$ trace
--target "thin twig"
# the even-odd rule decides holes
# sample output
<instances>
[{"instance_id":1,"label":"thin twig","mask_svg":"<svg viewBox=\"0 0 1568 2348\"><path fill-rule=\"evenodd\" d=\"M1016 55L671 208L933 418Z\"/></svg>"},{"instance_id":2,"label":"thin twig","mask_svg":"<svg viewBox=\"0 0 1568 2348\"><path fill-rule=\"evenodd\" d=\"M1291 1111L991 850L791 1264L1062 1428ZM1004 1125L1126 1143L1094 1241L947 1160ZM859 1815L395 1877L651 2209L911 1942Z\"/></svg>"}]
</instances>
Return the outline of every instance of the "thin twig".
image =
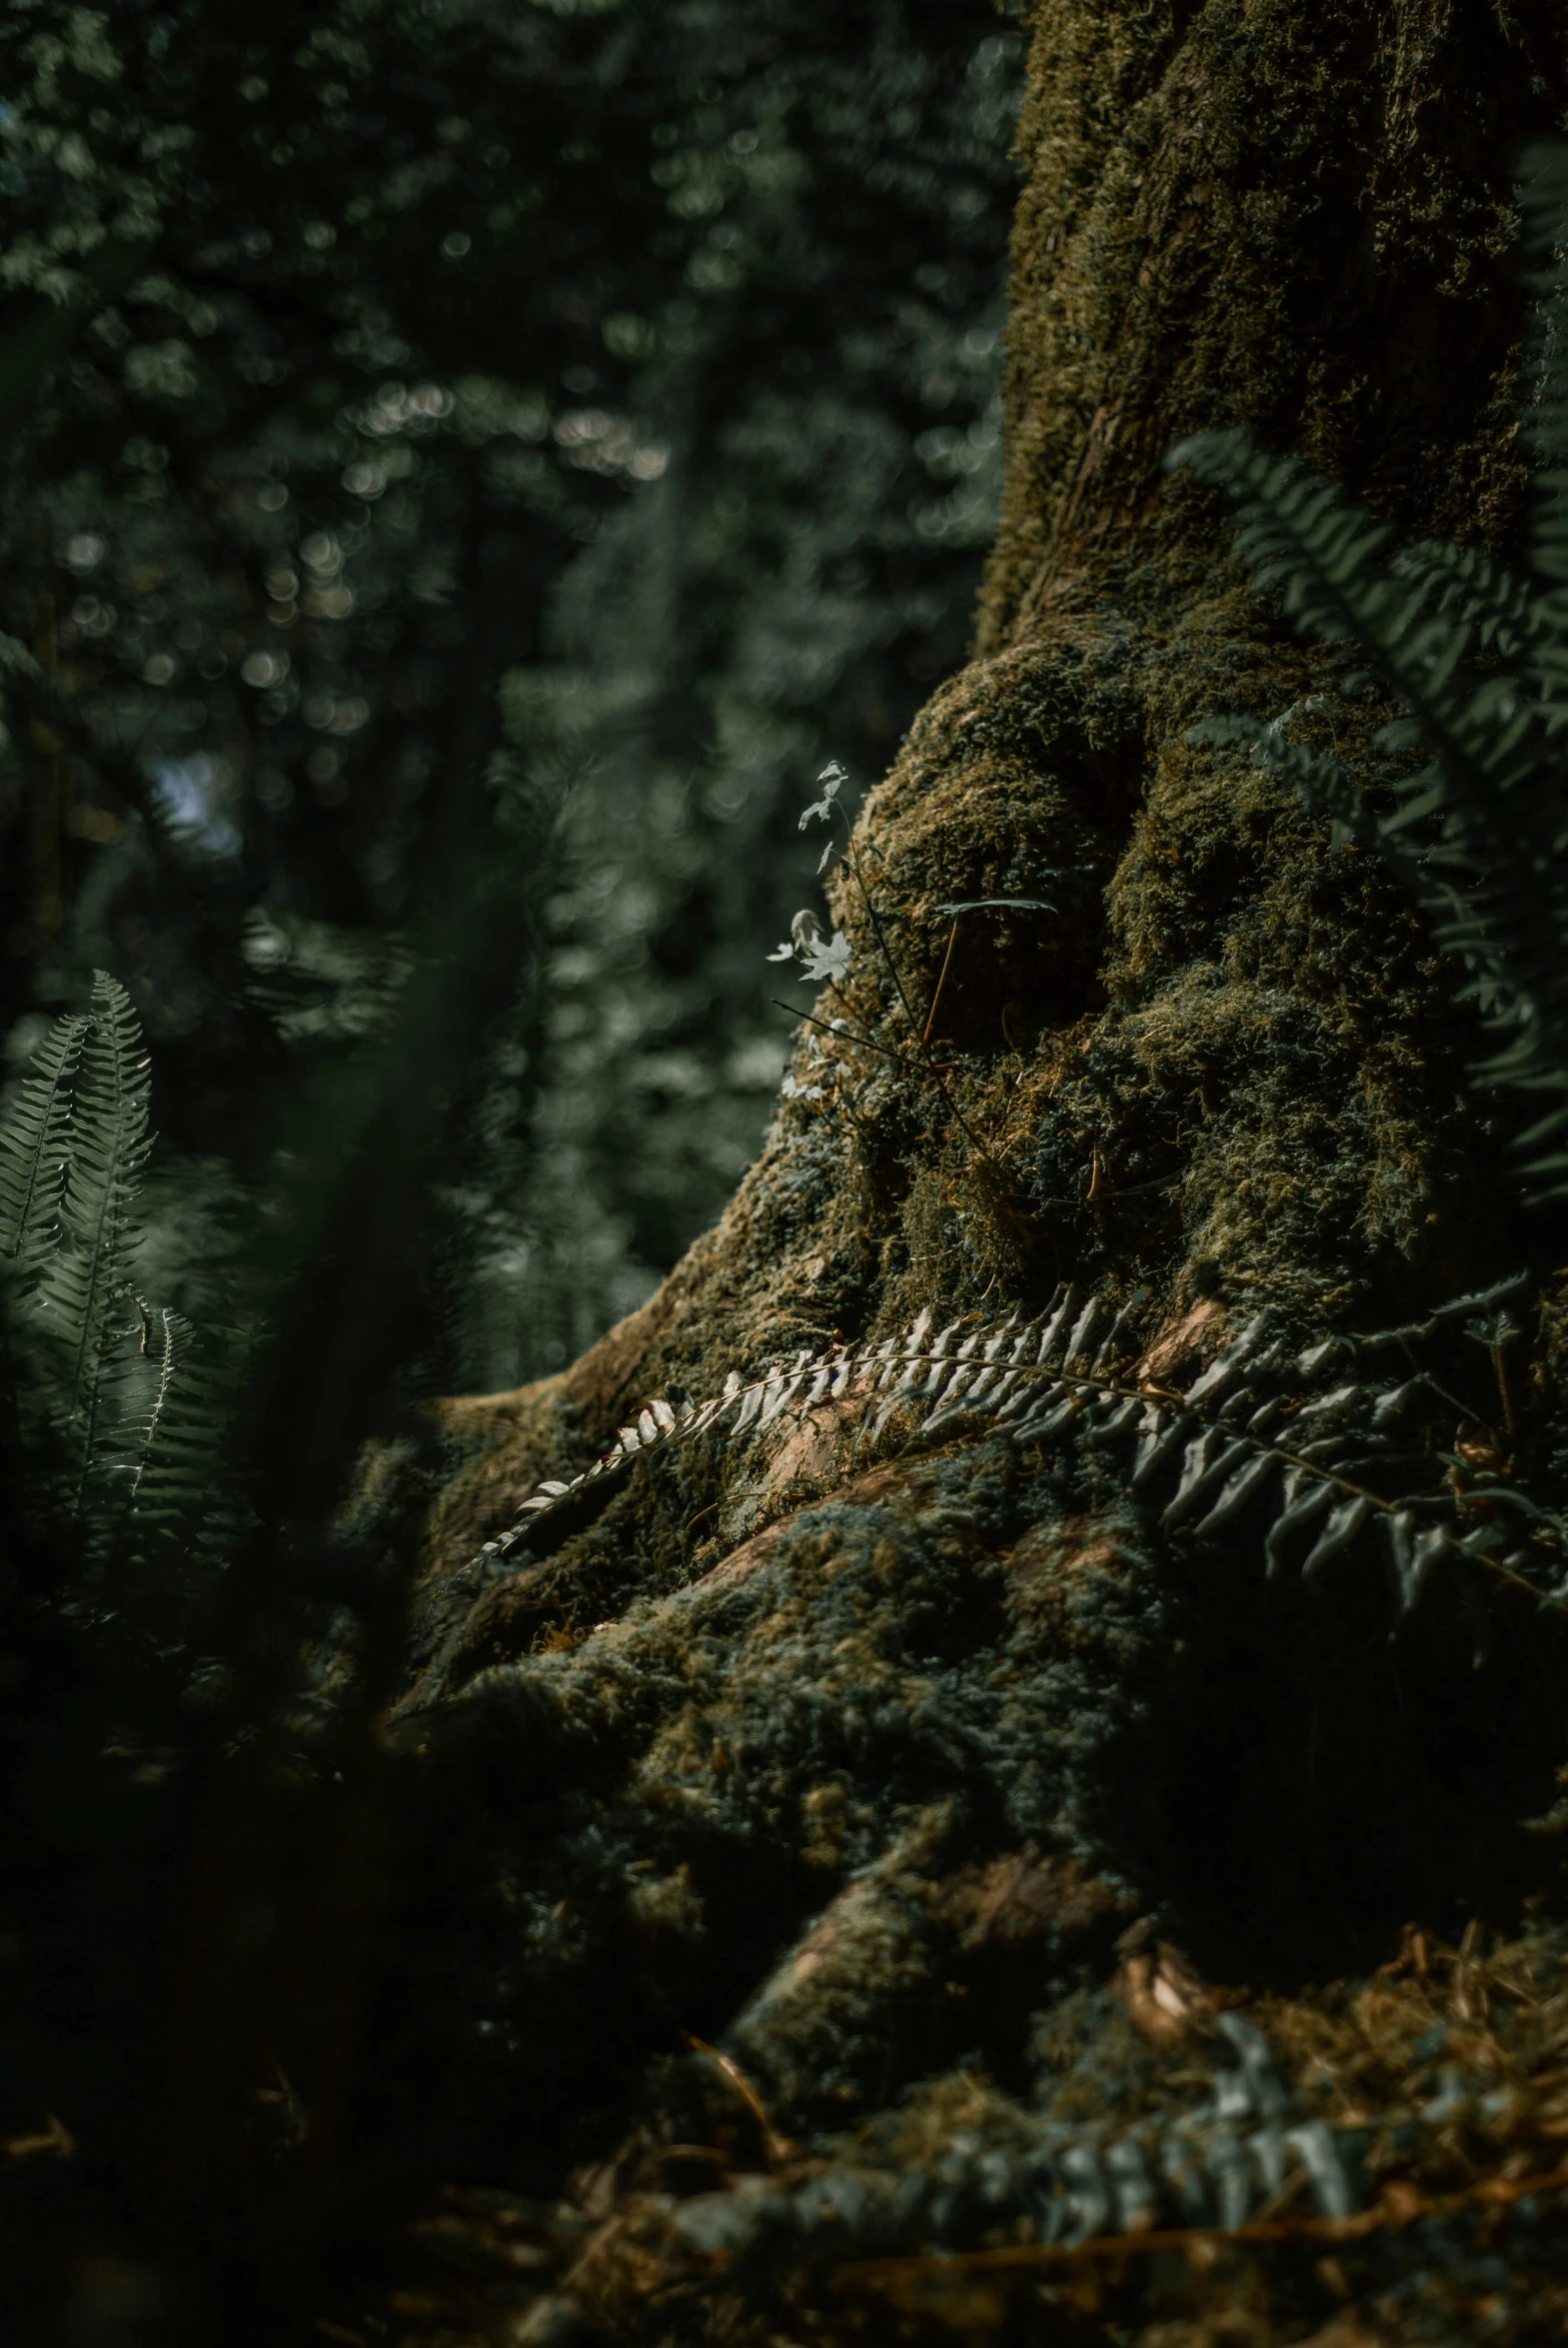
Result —
<instances>
[{"instance_id":1,"label":"thin twig","mask_svg":"<svg viewBox=\"0 0 1568 2348\"><path fill-rule=\"evenodd\" d=\"M1505 1430L1510 1454L1516 1449L1518 1437L1516 1406L1506 1358L1506 1346L1521 1333L1515 1328L1509 1326L1489 1347L1502 1405Z\"/></svg>"},{"instance_id":2,"label":"thin twig","mask_svg":"<svg viewBox=\"0 0 1568 2348\"><path fill-rule=\"evenodd\" d=\"M980 1156L987 1159L1001 1172L1000 1166L983 1139L970 1124L956 1103L939 1068L925 1051L930 1021L922 1032L914 1014L896 962L893 957L861 870L858 856L853 848L852 833L846 812L834 802L845 825L846 841L842 854L855 878L880 954L890 976L911 1032L916 1038L917 1059L911 1060L872 1043L869 1038L855 1038L887 1057L927 1075L937 1086L952 1117ZM934 999L930 1016L934 1019L935 1005ZM827 1024L813 1020L812 1025L823 1026ZM789 1009L774 999L779 1008ZM937 997L941 993L938 980ZM952 942L949 938L949 957Z\"/></svg>"},{"instance_id":3,"label":"thin twig","mask_svg":"<svg viewBox=\"0 0 1568 2348\"><path fill-rule=\"evenodd\" d=\"M896 964L892 956L861 872L858 858L851 845L846 853L880 951L885 962L912 1032L918 1034L919 1026L911 1007Z\"/></svg>"},{"instance_id":4,"label":"thin twig","mask_svg":"<svg viewBox=\"0 0 1568 2348\"><path fill-rule=\"evenodd\" d=\"M858 887L879 949L912 1032L919 1030L897 966L889 948L860 869L859 862L851 847L846 853ZM979 1156L988 1160L1000 1172L1004 1172L985 1142L961 1111L937 1065L930 1059L921 1034L917 1041L918 1063L937 1086L950 1113Z\"/></svg>"},{"instance_id":5,"label":"thin twig","mask_svg":"<svg viewBox=\"0 0 1568 2348\"><path fill-rule=\"evenodd\" d=\"M857 1035L845 1027L823 1021L778 999L771 999L775 1007L783 1009L794 1017L821 1030L838 1040L858 1044L918 1073L931 1073L924 1064L881 1045L868 1037Z\"/></svg>"},{"instance_id":6,"label":"thin twig","mask_svg":"<svg viewBox=\"0 0 1568 2348\"><path fill-rule=\"evenodd\" d=\"M922 1051L928 1046L935 1021L945 980L955 944L960 916L954 916L945 953L920 1042Z\"/></svg>"}]
</instances>

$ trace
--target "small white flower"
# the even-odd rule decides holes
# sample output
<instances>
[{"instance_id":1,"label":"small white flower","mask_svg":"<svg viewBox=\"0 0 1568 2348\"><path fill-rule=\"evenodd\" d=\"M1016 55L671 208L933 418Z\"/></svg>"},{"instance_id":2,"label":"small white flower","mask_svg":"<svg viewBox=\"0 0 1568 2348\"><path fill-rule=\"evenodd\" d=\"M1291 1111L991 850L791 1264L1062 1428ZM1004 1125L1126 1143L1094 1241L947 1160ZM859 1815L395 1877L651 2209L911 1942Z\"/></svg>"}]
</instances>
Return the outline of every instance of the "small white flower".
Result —
<instances>
[{"instance_id":1,"label":"small white flower","mask_svg":"<svg viewBox=\"0 0 1568 2348\"><path fill-rule=\"evenodd\" d=\"M829 938L823 939L819 919L811 909L802 909L791 919L791 940L766 959L772 962L797 960L805 976L814 981L835 981L844 975L850 959L850 948L845 935L836 932Z\"/></svg>"},{"instance_id":2,"label":"small white flower","mask_svg":"<svg viewBox=\"0 0 1568 2348\"><path fill-rule=\"evenodd\" d=\"M797 828L803 831L810 822L817 819L827 821L831 815L833 802L843 785L848 779L846 769L834 759L821 771L816 780L822 796L805 808L799 819ZM827 860L824 852L823 864Z\"/></svg>"},{"instance_id":3,"label":"small white flower","mask_svg":"<svg viewBox=\"0 0 1568 2348\"><path fill-rule=\"evenodd\" d=\"M809 909L801 909L792 917L789 940L783 942L775 952L766 958L769 962L786 962L798 957L802 959L820 940L820 923L815 913Z\"/></svg>"},{"instance_id":4,"label":"small white flower","mask_svg":"<svg viewBox=\"0 0 1568 2348\"><path fill-rule=\"evenodd\" d=\"M814 981L834 982L844 977L850 958L850 947L844 934L836 932L827 942L816 941L802 951L801 960L806 977Z\"/></svg>"}]
</instances>

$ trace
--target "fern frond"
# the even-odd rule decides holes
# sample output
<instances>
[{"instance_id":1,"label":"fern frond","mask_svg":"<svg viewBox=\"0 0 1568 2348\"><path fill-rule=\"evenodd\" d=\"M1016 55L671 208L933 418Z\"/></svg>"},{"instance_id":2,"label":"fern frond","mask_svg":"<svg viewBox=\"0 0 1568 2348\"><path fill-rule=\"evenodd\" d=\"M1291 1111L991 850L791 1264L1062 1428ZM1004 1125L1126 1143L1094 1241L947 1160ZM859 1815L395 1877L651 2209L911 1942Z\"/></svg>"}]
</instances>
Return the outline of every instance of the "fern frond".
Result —
<instances>
[{"instance_id":1,"label":"fern frond","mask_svg":"<svg viewBox=\"0 0 1568 2348\"><path fill-rule=\"evenodd\" d=\"M1188 740L1220 750L1248 752L1280 780L1292 786L1308 811L1329 821L1333 846L1352 839L1368 846L1380 845L1378 831L1369 804L1339 759L1293 738L1287 730L1299 711L1295 704L1269 722L1235 714L1210 719L1190 729Z\"/></svg>"},{"instance_id":2,"label":"fern frond","mask_svg":"<svg viewBox=\"0 0 1568 2348\"><path fill-rule=\"evenodd\" d=\"M60 1370L62 1416L79 1468L77 1504L106 1451L107 1419L130 1366L131 1276L138 1229L139 1180L148 1156L148 1066L135 1014L124 990L107 974L97 973L71 1108L68 1168L60 1214L61 1241L41 1266L37 1289L38 1317Z\"/></svg>"},{"instance_id":3,"label":"fern frond","mask_svg":"<svg viewBox=\"0 0 1568 2348\"><path fill-rule=\"evenodd\" d=\"M1392 541L1392 531L1351 507L1336 489L1291 457L1274 457L1259 449L1244 428L1198 434L1175 448L1165 462L1170 469L1185 467L1207 484L1225 490L1239 505L1235 542L1262 588L1276 592L1300 631L1355 645L1381 663L1386 643L1399 637L1404 611L1420 604L1411 591L1394 589L1377 560Z\"/></svg>"},{"instance_id":4,"label":"fern frond","mask_svg":"<svg viewBox=\"0 0 1568 2348\"><path fill-rule=\"evenodd\" d=\"M37 1478L36 1501L89 1516L95 1539L111 1538L144 1557L154 1548L215 1557L230 1547L245 1518L226 1471L246 1347L236 1331L198 1333L181 1315L150 1309L134 1291L133 1273L140 1236L140 1179L149 1155L147 1062L135 1013L122 987L99 972L88 1012L57 1021L0 1133L0 1257L25 1275L15 1335L30 1363L24 1406L47 1450L62 1440L70 1475L54 1470Z\"/></svg>"},{"instance_id":5,"label":"fern frond","mask_svg":"<svg viewBox=\"0 0 1568 2348\"><path fill-rule=\"evenodd\" d=\"M1521 1139L1542 1198L1568 1190L1568 1153L1557 1146L1568 1129L1568 802L1559 744L1568 724L1568 149L1559 144L1529 151L1519 192L1536 291L1524 433L1541 463L1534 482L1533 570L1557 587L1542 593L1481 550L1423 544L1383 561L1390 536L1290 458L1266 457L1241 430L1199 435L1170 456L1237 499L1239 548L1302 629L1355 647L1411 714L1383 737L1390 751L1425 744L1430 763L1393 781L1394 812L1373 817L1343 775L1260 727L1247 746L1337 827L1377 848L1415 891L1438 946L1462 959L1471 975L1465 992L1504 1043L1475 1073L1479 1082L1557 1096L1556 1107ZM1479 677L1471 666L1476 656L1501 672Z\"/></svg>"},{"instance_id":6,"label":"fern frond","mask_svg":"<svg viewBox=\"0 0 1568 2348\"><path fill-rule=\"evenodd\" d=\"M243 1380L244 1345L236 1332L199 1332L184 1316L166 1309L148 1317L156 1360L155 1386L139 1435L129 1489L129 1534L192 1551L224 1552L231 1547L244 1519L228 1474L230 1442Z\"/></svg>"},{"instance_id":7,"label":"fern frond","mask_svg":"<svg viewBox=\"0 0 1568 2348\"><path fill-rule=\"evenodd\" d=\"M89 1022L82 1015L67 1015L54 1022L0 1130L0 1261L24 1275L57 1238L57 1218L66 1170L73 1089Z\"/></svg>"},{"instance_id":8,"label":"fern frond","mask_svg":"<svg viewBox=\"0 0 1568 2348\"><path fill-rule=\"evenodd\" d=\"M1003 2235L1009 2244L1069 2249L1166 2224L1225 2232L1241 2227L1284 2192L1303 2190L1321 2219L1343 2223L1358 2204L1356 2138L1304 2114L1260 2030L1238 2012L1216 2014L1212 2033L1224 2056L1201 2103L1170 2102L1136 2120L1116 2111L1095 2122L1015 2105L1008 2126L954 2131L917 2174L900 2158L892 2132L857 2139L845 2157L829 2155L764 2189L713 2193L681 2205L671 2222L686 2247L736 2260L761 2240L779 2264L831 2257L846 2279L867 2256L882 2273L911 2254L960 2252ZM1182 2085L1192 2078L1190 2051L1183 2051ZM745 2015L732 2034L746 2052Z\"/></svg>"},{"instance_id":9,"label":"fern frond","mask_svg":"<svg viewBox=\"0 0 1568 2348\"><path fill-rule=\"evenodd\" d=\"M910 1437L931 1442L955 1428L1003 1430L1017 1447L1070 1440L1118 1469L1129 1492L1158 1507L1161 1530L1208 1545L1258 1525L1266 1574L1318 1575L1376 1530L1381 1536L1400 1613L1416 1603L1439 1564L1500 1574L1545 1597L1531 1543L1559 1547L1550 1519L1524 1501L1513 1539L1496 1515L1493 1493L1469 1502L1435 1474L1430 1418L1447 1398L1408 1362L1417 1343L1506 1308L1522 1286L1520 1276L1452 1302L1421 1323L1361 1340L1330 1339L1295 1353L1260 1315L1185 1387L1167 1387L1137 1374L1139 1294L1115 1311L1104 1298L1063 1286L1036 1320L974 1324L966 1315L935 1331L926 1312L899 1338L799 1355L748 1383L733 1372L720 1394L701 1404L668 1397L650 1403L611 1449L575 1478L541 1483L508 1533L486 1544L470 1572L500 1571L546 1518L644 1453L705 1435L749 1439L786 1411L833 1399L857 1404L862 1438L874 1442L896 1418ZM1348 1372L1396 1344L1402 1357L1397 1377Z\"/></svg>"},{"instance_id":10,"label":"fern frond","mask_svg":"<svg viewBox=\"0 0 1568 2348\"><path fill-rule=\"evenodd\" d=\"M1484 558L1417 550L1388 569L1378 560L1389 538L1291 459L1269 459L1241 432L1199 436L1172 457L1238 497L1238 543L1301 626L1352 644L1412 713L1408 724L1385 730L1386 749L1423 742L1431 762L1392 781L1395 809L1375 818L1338 765L1287 739L1283 719L1252 734L1252 751L1340 829L1379 849L1416 894L1438 945L1468 966L1468 994L1505 1046L1475 1073L1487 1085L1568 1093L1568 807L1554 735L1561 721L1550 709L1556 663L1568 683L1563 631L1553 610ZM1528 652L1529 682L1509 673L1478 679L1467 663L1474 647L1500 649L1504 636ZM1557 1174L1557 1161L1537 1156L1524 1170L1535 1176ZM1537 1143L1568 1119L1555 1117L1532 1134Z\"/></svg>"},{"instance_id":11,"label":"fern frond","mask_svg":"<svg viewBox=\"0 0 1568 2348\"><path fill-rule=\"evenodd\" d=\"M1551 609L1535 587L1495 559L1483 548L1428 540L1400 550L1389 564L1393 577L1421 589L1438 615L1474 631L1475 645L1511 664L1522 664L1557 644L1560 633Z\"/></svg>"},{"instance_id":12,"label":"fern frond","mask_svg":"<svg viewBox=\"0 0 1568 2348\"><path fill-rule=\"evenodd\" d=\"M1485 834L1499 794L1511 795L1533 848L1548 851L1563 830L1560 804L1539 809L1528 790L1545 750L1540 723L1528 696L1496 680L1477 681L1465 666L1478 639L1475 624L1430 608L1425 577L1400 578L1379 560L1392 534L1362 515L1294 459L1268 457L1240 430L1196 436L1175 451L1169 461L1230 492L1238 503L1237 545L1263 586L1275 589L1300 630L1353 646L1408 706L1426 744L1442 764L1447 812Z\"/></svg>"}]
</instances>

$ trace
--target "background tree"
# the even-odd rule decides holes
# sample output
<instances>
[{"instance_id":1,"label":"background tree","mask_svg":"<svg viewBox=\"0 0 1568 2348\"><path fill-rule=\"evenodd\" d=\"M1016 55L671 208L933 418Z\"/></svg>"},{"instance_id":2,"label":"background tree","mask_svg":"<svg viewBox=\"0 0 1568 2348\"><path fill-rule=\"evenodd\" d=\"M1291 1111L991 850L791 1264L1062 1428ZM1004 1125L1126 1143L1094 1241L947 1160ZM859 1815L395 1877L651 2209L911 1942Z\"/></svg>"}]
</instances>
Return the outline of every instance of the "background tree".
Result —
<instances>
[{"instance_id":1,"label":"background tree","mask_svg":"<svg viewBox=\"0 0 1568 2348\"><path fill-rule=\"evenodd\" d=\"M401 943L435 917L452 859L510 860L447 1141L446 1314L401 1341L416 1378L497 1382L562 1359L642 1293L716 1209L752 1150L780 1059L758 968L791 887L780 783L831 747L876 772L927 681L957 658L1000 461L992 408L1017 40L976 4L747 18L699 5L635 25L622 11L444 5L214 18L210 11L18 9L6 25L11 444L5 519L9 688L6 1020L18 1059L38 1040L40 1010L84 995L95 964L127 980L157 1052L168 1208L181 1225L264 1169L300 1062L338 1055L396 1000ZM636 828L643 847L621 883L604 846Z\"/></svg>"}]
</instances>

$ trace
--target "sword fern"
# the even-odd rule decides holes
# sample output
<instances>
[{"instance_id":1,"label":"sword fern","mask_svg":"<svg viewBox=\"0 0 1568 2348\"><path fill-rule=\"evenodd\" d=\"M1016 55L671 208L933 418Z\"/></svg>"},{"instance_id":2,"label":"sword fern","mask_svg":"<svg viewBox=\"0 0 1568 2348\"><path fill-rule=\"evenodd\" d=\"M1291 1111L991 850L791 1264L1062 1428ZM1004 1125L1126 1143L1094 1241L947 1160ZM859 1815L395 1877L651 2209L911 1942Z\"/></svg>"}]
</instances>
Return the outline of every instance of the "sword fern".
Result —
<instances>
[{"instance_id":1,"label":"sword fern","mask_svg":"<svg viewBox=\"0 0 1568 2348\"><path fill-rule=\"evenodd\" d=\"M1308 808L1379 854L1412 890L1437 944L1466 967L1463 998L1474 1002L1499 1048L1475 1070L1477 1083L1545 1096L1553 1106L1518 1139L1537 1198L1568 1191L1568 785L1562 739L1568 724L1568 149L1548 148L1530 154L1521 193L1528 252L1541 264L1530 349L1536 391L1523 425L1540 463L1533 488L1532 580L1519 577L1483 551L1431 543L1392 552L1392 536L1293 459L1261 452L1243 430L1205 433L1181 445L1168 460L1229 493L1239 505L1237 544L1262 586L1274 590L1299 629L1345 646L1357 671L1342 688L1353 693L1369 671L1409 713L1383 730L1376 746L1393 756L1424 754L1387 778L1391 805L1377 803L1337 758L1291 734L1300 707L1273 718L1218 717L1196 731L1217 747L1243 749L1294 787Z\"/></svg>"},{"instance_id":2,"label":"sword fern","mask_svg":"<svg viewBox=\"0 0 1568 2348\"><path fill-rule=\"evenodd\" d=\"M218 1466L233 1383L218 1360L201 1360L197 1334L177 1315L149 1308L135 1291L143 1174L150 1154L148 1062L136 1014L122 986L98 972L87 1011L56 1020L0 1127L0 1265L9 1271L10 1319L25 1373L24 1416L51 1438L36 1448L35 1499L84 1522L91 1546L113 1536L138 1549L158 1540L186 1544L233 1518Z\"/></svg>"}]
</instances>

